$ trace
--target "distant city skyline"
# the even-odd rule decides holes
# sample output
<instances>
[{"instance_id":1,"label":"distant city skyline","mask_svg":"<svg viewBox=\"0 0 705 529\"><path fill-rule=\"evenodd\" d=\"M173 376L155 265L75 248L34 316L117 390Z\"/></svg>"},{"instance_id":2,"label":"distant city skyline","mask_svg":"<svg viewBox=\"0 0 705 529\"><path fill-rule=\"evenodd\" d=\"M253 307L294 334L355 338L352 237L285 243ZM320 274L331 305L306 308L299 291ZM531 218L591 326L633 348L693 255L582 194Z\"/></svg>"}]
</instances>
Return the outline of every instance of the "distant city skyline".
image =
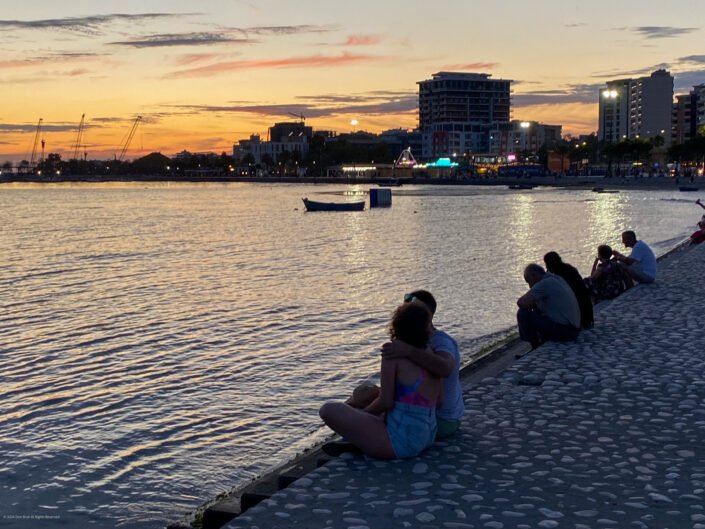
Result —
<instances>
[{"instance_id":1,"label":"distant city skyline","mask_svg":"<svg viewBox=\"0 0 705 529\"><path fill-rule=\"evenodd\" d=\"M360 2L339 5L316 0L293 3L272 0L187 2L183 0L102 1L76 0L69 4L38 0L5 6L0 18L3 39L0 49L0 161L19 161L30 154L37 122L42 117L46 151L72 157L81 115L87 114L81 149L91 158L108 158L120 152L136 115L144 116L126 157L133 158L156 151L169 155L185 149L195 152L231 152L233 143L254 133L264 135L271 124L304 115L308 126L345 132L355 129L376 132L391 128L414 128L418 122L418 82L440 71L478 72L513 81L512 118L562 125L564 134L575 135L597 131L599 90L609 80L647 75L658 68L667 68L675 78L675 93L687 93L693 84L705 82L705 31L700 26L705 17L705 3L669 4L653 0L596 1L571 4L552 0L535 4L519 0L480 4L461 0Z\"/></svg>"}]
</instances>

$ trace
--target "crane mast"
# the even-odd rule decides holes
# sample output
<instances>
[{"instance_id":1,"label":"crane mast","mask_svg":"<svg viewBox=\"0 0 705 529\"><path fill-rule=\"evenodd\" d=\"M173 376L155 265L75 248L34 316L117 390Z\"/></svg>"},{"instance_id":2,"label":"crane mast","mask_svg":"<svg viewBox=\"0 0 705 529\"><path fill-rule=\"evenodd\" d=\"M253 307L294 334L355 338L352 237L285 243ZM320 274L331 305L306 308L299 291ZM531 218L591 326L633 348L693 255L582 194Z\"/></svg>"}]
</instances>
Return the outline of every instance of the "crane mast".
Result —
<instances>
[{"instance_id":1,"label":"crane mast","mask_svg":"<svg viewBox=\"0 0 705 529\"><path fill-rule=\"evenodd\" d=\"M142 116L137 116L130 130L121 152L119 158L118 156L118 161L122 162L131 142L134 135L138 126L142 119Z\"/></svg>"},{"instance_id":2,"label":"crane mast","mask_svg":"<svg viewBox=\"0 0 705 529\"><path fill-rule=\"evenodd\" d=\"M30 161L30 167L34 169L37 152L37 150L41 133L41 126L44 118L40 118L38 122L34 139L32 151Z\"/></svg>"},{"instance_id":3,"label":"crane mast","mask_svg":"<svg viewBox=\"0 0 705 529\"><path fill-rule=\"evenodd\" d=\"M85 113L82 115L78 130L77 136L75 144L73 159L78 161L79 157L79 150L81 146L81 142L84 129L85 119Z\"/></svg>"}]
</instances>

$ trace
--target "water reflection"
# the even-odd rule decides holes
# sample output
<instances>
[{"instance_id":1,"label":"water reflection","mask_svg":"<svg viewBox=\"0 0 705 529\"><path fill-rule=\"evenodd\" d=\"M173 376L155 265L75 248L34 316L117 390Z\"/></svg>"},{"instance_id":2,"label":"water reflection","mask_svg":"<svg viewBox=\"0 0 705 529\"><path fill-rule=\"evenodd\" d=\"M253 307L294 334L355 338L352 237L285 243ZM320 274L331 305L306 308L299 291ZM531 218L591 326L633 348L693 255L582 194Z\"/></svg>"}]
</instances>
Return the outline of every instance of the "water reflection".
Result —
<instances>
[{"instance_id":1,"label":"water reflection","mask_svg":"<svg viewBox=\"0 0 705 529\"><path fill-rule=\"evenodd\" d=\"M316 412L322 400L343 397L357 381L379 369L378 345L386 339L384 324L406 290L428 287L440 302L436 322L463 342L514 325L515 299L527 289L521 277L523 266L555 248L586 273L599 243L617 241L625 226L637 226L639 237L664 249L672 238L687 235L698 215L690 204L666 192L630 192L594 197L588 192L537 189L523 194L488 188L406 186L394 195L392 207L351 213L304 214L300 197L323 193L364 192L364 187L278 185L120 185L0 187L0 283L7 295L0 300L0 452L12 455L3 462L0 498L15 510L27 505L62 506L62 520L71 528L95 520L100 526L162 527L199 503L250 477L298 449L291 439L316 439L320 425Z\"/></svg>"},{"instance_id":2,"label":"water reflection","mask_svg":"<svg viewBox=\"0 0 705 529\"><path fill-rule=\"evenodd\" d=\"M588 225L591 240L604 241L599 244L608 244L616 250L621 242L621 234L627 227L627 205L624 199L615 194L599 194L597 198L588 202L589 206L588 210L590 221ZM596 246L592 250L596 255Z\"/></svg>"}]
</instances>

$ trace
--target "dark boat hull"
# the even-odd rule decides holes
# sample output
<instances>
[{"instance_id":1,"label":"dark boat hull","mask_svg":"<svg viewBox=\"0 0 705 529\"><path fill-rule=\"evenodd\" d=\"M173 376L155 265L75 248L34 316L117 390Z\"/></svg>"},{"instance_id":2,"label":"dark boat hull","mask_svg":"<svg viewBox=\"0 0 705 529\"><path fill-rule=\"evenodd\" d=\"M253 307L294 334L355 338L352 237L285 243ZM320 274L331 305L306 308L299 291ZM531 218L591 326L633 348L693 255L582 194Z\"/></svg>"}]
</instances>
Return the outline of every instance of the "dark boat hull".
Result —
<instances>
[{"instance_id":1,"label":"dark boat hull","mask_svg":"<svg viewBox=\"0 0 705 529\"><path fill-rule=\"evenodd\" d=\"M354 202L334 203L313 201L306 198L302 198L307 211L360 211L364 210L365 203L364 201Z\"/></svg>"},{"instance_id":2,"label":"dark boat hull","mask_svg":"<svg viewBox=\"0 0 705 529\"><path fill-rule=\"evenodd\" d=\"M697 187L693 187L681 186L680 188L679 186L679 191L684 192L690 192L697 191L700 189Z\"/></svg>"}]
</instances>

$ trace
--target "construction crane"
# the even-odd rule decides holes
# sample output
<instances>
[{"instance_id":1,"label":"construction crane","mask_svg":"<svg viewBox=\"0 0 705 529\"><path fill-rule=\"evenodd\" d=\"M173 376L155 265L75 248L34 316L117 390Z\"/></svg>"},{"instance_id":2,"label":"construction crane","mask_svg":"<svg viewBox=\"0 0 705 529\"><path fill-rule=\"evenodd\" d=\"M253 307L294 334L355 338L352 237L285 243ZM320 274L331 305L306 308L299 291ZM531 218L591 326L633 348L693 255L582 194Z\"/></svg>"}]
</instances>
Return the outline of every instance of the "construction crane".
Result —
<instances>
[{"instance_id":1,"label":"construction crane","mask_svg":"<svg viewBox=\"0 0 705 529\"><path fill-rule=\"evenodd\" d=\"M85 113L82 115L78 130L77 136L75 144L73 159L78 161L79 157L79 151L81 144L82 137L84 129L85 119Z\"/></svg>"},{"instance_id":2,"label":"construction crane","mask_svg":"<svg viewBox=\"0 0 705 529\"><path fill-rule=\"evenodd\" d=\"M128 149L134 135L138 126L142 119L142 116L137 116L128 134L120 155L117 159L118 161L122 162Z\"/></svg>"},{"instance_id":3,"label":"construction crane","mask_svg":"<svg viewBox=\"0 0 705 529\"><path fill-rule=\"evenodd\" d=\"M302 113L296 114L297 113L288 112L288 114L296 117L300 119L302 124L304 124L306 119L304 115Z\"/></svg>"},{"instance_id":4,"label":"construction crane","mask_svg":"<svg viewBox=\"0 0 705 529\"><path fill-rule=\"evenodd\" d=\"M37 153L37 149L39 142L41 134L41 126L43 122L43 118L40 118L36 129L30 161L30 166L31 168L35 167L35 162Z\"/></svg>"}]
</instances>

